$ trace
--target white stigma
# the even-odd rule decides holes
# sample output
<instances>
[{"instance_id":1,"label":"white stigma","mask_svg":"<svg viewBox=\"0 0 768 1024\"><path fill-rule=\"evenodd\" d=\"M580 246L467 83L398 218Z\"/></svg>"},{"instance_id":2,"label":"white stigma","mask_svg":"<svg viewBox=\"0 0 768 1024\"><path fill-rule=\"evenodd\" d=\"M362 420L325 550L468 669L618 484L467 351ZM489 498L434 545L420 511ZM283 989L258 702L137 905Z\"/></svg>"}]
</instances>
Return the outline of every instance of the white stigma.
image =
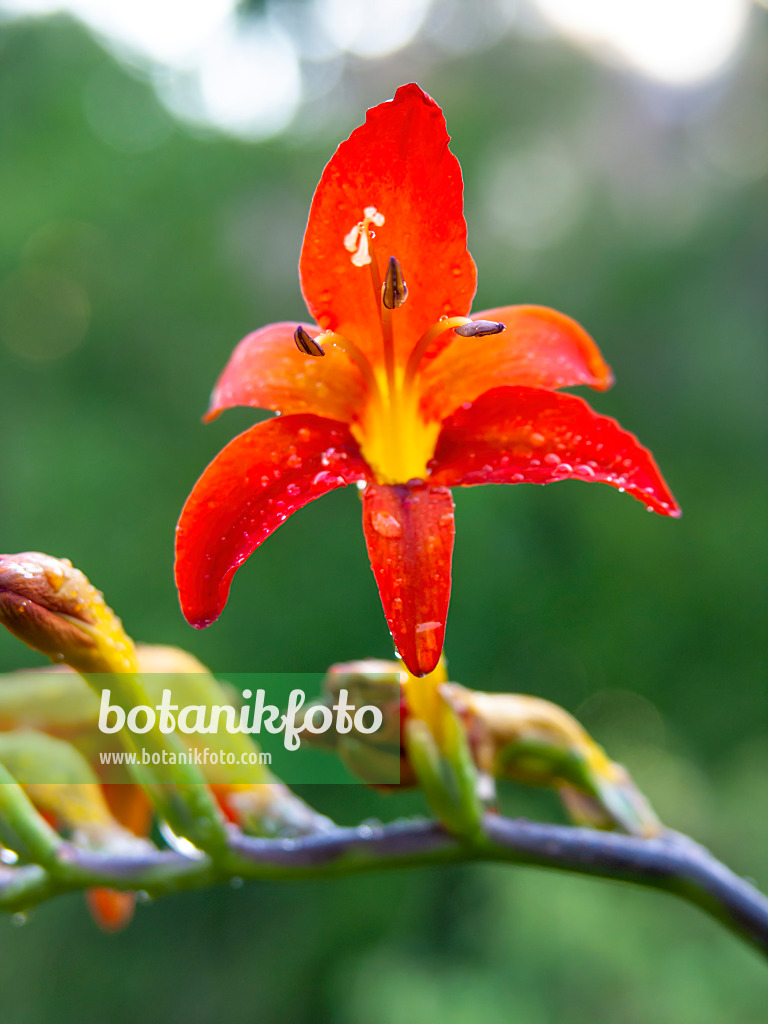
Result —
<instances>
[{"instance_id":1,"label":"white stigma","mask_svg":"<svg viewBox=\"0 0 768 1024\"><path fill-rule=\"evenodd\" d=\"M385 222L385 216L372 206L366 206L363 211L364 219L354 225L344 237L344 246L347 251L353 254L351 258L353 265L360 267L370 264L372 260L369 249L369 225L382 226Z\"/></svg>"}]
</instances>

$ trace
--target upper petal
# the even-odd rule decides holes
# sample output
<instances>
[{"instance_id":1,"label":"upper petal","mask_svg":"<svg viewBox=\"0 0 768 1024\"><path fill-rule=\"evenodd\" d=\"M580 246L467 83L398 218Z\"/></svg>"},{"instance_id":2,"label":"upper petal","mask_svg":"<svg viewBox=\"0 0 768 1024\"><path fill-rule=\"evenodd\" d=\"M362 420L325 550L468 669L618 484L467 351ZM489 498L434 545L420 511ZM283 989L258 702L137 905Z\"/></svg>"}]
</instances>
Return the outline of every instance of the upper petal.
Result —
<instances>
[{"instance_id":1,"label":"upper petal","mask_svg":"<svg viewBox=\"0 0 768 1024\"><path fill-rule=\"evenodd\" d=\"M226 604L233 575L250 554L293 512L333 489L365 479L368 471L346 424L302 413L261 422L234 439L216 456L196 484L182 511L176 534L176 581L183 613L190 623L200 629L216 620Z\"/></svg>"},{"instance_id":2,"label":"upper petal","mask_svg":"<svg viewBox=\"0 0 768 1024\"><path fill-rule=\"evenodd\" d=\"M395 346L403 359L424 332L442 315L467 315L476 288L476 270L466 246L466 226L463 214L463 185L459 163L448 147L449 138L441 109L415 84L400 87L392 100L368 110L365 123L341 144L324 170L312 202L300 260L301 285L309 310L321 326L349 337L372 358L379 360L382 343L379 322L379 298L372 289L370 266L356 266L343 241L363 218L365 209L372 207L385 218L383 224L375 226L374 254L383 279L390 256L399 260L408 289L408 299L393 315Z\"/></svg>"},{"instance_id":3,"label":"upper petal","mask_svg":"<svg viewBox=\"0 0 768 1024\"><path fill-rule=\"evenodd\" d=\"M331 346L327 347L323 358L312 358L298 351L293 337L296 327L301 326L314 337L320 332L313 325L282 322L266 326L248 335L237 345L214 388L206 420L214 419L222 410L236 406L247 405L288 413L311 413L350 423L365 403L366 390L361 374L345 353Z\"/></svg>"},{"instance_id":4,"label":"upper petal","mask_svg":"<svg viewBox=\"0 0 768 1024\"><path fill-rule=\"evenodd\" d=\"M579 397L531 387L503 387L489 391L467 409L460 409L445 421L437 445L430 482L449 486L491 483L546 483L566 479L603 482L627 492L653 510L663 515L680 516L680 510L650 452L612 418L598 415Z\"/></svg>"},{"instance_id":5,"label":"upper petal","mask_svg":"<svg viewBox=\"0 0 768 1024\"><path fill-rule=\"evenodd\" d=\"M363 524L368 552L387 621L398 651L412 675L423 676L435 668L442 652L451 586L451 568L454 537L454 504L449 488L417 482L403 485L369 484L363 493Z\"/></svg>"},{"instance_id":6,"label":"upper petal","mask_svg":"<svg viewBox=\"0 0 768 1024\"><path fill-rule=\"evenodd\" d=\"M501 307L472 314L471 319L503 322L507 328L503 333L475 338L454 337L433 359L425 363L421 373L422 409L427 418L442 419L466 402L471 402L490 389L508 384L553 388L587 385L605 391L613 382L612 373L590 335L573 319L552 309L536 306L520 305Z\"/></svg>"}]
</instances>

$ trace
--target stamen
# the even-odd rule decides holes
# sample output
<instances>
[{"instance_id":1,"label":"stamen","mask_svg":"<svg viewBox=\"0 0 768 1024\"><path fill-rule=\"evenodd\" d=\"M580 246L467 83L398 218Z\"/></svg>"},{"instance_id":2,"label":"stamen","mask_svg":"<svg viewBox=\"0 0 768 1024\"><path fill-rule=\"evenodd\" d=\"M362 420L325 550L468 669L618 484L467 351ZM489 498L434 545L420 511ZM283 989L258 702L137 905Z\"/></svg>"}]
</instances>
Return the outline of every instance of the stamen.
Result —
<instances>
[{"instance_id":1,"label":"stamen","mask_svg":"<svg viewBox=\"0 0 768 1024\"><path fill-rule=\"evenodd\" d=\"M382 290L382 302L385 308L390 310L402 306L408 296L408 290L404 280L401 266L398 260L393 256L389 261L387 272Z\"/></svg>"},{"instance_id":2,"label":"stamen","mask_svg":"<svg viewBox=\"0 0 768 1024\"><path fill-rule=\"evenodd\" d=\"M503 323L483 320L476 320L454 328L456 334L466 338L471 337L480 337L497 334L503 332L507 326Z\"/></svg>"},{"instance_id":3,"label":"stamen","mask_svg":"<svg viewBox=\"0 0 768 1024\"><path fill-rule=\"evenodd\" d=\"M411 351L406 368L403 381L403 387L407 390L411 388L420 364L431 344L442 334L452 329L458 335L464 337L481 337L501 333L506 329L506 325L499 322L481 320L473 321L465 317L453 317L440 320L427 330Z\"/></svg>"},{"instance_id":4,"label":"stamen","mask_svg":"<svg viewBox=\"0 0 768 1024\"><path fill-rule=\"evenodd\" d=\"M416 344L410 354L406 367L403 380L403 389L408 390L412 385L421 360L432 343L442 334L452 329L471 323L467 317L450 317L436 322L425 332Z\"/></svg>"},{"instance_id":5,"label":"stamen","mask_svg":"<svg viewBox=\"0 0 768 1024\"><path fill-rule=\"evenodd\" d=\"M323 348L309 334L302 326L298 326L294 333L294 338L297 348L304 354L315 357L321 357L325 355Z\"/></svg>"}]
</instances>

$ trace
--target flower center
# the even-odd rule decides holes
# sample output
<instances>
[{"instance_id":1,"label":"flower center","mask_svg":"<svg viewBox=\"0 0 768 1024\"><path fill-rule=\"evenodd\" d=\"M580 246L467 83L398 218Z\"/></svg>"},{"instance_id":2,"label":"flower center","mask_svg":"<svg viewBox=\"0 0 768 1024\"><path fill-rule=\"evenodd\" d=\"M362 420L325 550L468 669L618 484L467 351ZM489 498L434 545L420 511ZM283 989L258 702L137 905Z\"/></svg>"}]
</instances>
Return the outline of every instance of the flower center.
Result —
<instances>
[{"instance_id":1,"label":"flower center","mask_svg":"<svg viewBox=\"0 0 768 1024\"><path fill-rule=\"evenodd\" d=\"M433 456L441 421L426 418L421 411L418 381L423 358L435 340L450 329L467 336L500 332L505 325L459 317L441 318L416 341L404 365L398 363L395 353L394 336L399 308L406 302L408 291L403 270L395 256L390 257L383 280L375 249L373 227L381 227L386 221L386 216L372 205L363 209L363 218L352 227L343 238L343 243L355 268L368 267L380 324L383 360L375 365L353 340L328 331L313 339L299 328L295 336L298 347L308 356L323 356L323 345L330 343L344 350L357 366L366 382L369 398L359 420L350 425L364 457L381 483L396 484L428 477L428 463Z\"/></svg>"}]
</instances>

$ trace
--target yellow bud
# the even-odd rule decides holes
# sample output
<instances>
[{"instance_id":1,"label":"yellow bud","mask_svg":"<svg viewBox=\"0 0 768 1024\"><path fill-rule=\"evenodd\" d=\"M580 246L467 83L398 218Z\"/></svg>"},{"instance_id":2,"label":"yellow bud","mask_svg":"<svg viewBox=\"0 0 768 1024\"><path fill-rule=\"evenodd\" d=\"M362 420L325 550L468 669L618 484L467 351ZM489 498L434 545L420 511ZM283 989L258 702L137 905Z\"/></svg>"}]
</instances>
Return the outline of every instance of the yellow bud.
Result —
<instances>
[{"instance_id":1,"label":"yellow bud","mask_svg":"<svg viewBox=\"0 0 768 1024\"><path fill-rule=\"evenodd\" d=\"M0 621L18 638L56 662L64 662L81 672L134 672L137 668L134 646L123 630L121 622L105 602L102 594L91 585L86 577L68 561L37 552L26 552L15 555L0 555Z\"/></svg>"}]
</instances>

